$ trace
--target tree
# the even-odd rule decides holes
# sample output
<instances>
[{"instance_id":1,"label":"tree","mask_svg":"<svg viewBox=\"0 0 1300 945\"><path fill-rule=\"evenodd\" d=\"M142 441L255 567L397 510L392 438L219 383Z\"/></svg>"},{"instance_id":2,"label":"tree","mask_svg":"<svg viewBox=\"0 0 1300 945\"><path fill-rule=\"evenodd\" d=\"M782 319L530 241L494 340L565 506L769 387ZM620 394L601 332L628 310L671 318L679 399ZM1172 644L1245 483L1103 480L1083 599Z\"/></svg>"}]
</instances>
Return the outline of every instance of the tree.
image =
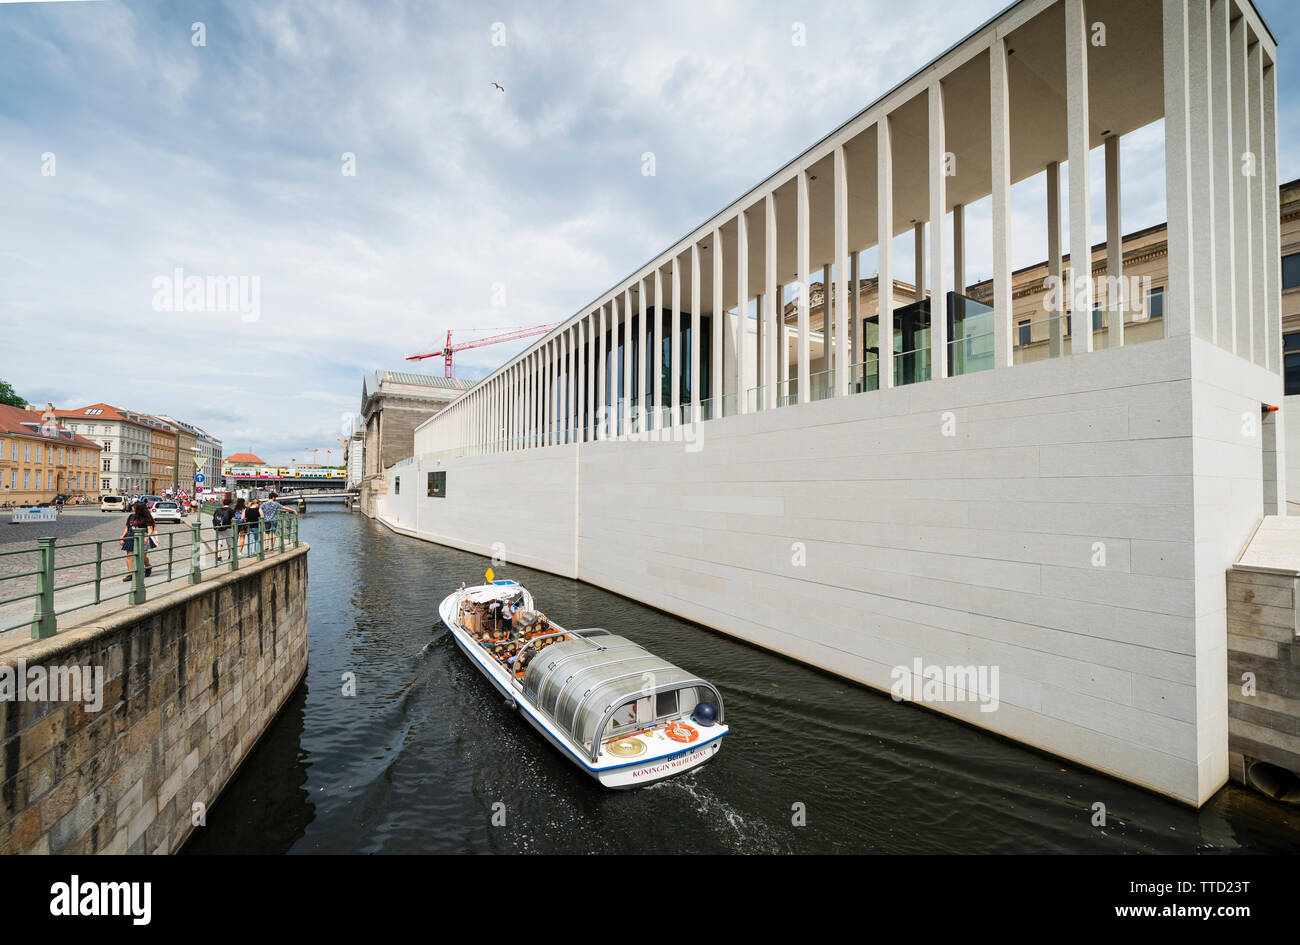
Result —
<instances>
[{"instance_id":1,"label":"tree","mask_svg":"<svg viewBox=\"0 0 1300 945\"><path fill-rule=\"evenodd\" d=\"M11 385L7 381L0 380L0 404L23 408L27 406L27 401L16 393Z\"/></svg>"}]
</instances>

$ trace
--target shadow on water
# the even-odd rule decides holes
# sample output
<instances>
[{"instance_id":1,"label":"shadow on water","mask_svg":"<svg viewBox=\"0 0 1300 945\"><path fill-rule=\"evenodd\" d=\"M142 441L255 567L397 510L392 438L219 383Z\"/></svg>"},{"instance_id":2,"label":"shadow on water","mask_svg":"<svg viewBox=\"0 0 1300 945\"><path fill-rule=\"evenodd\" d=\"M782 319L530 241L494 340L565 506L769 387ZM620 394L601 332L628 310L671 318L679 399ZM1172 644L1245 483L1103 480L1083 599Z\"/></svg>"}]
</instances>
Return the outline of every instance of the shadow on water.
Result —
<instances>
[{"instance_id":1,"label":"shadow on water","mask_svg":"<svg viewBox=\"0 0 1300 945\"><path fill-rule=\"evenodd\" d=\"M356 513L315 507L301 525L310 550L310 662L307 677L185 848L192 853L369 852L755 852L1292 852L1300 842L1300 815L1231 785L1197 811L728 638L591 586L524 568L502 569L529 587L542 609L564 625L612 629L716 683L723 693L732 730L716 760L688 775L637 791L614 792L601 788L575 768L510 710L437 625L437 603L462 581L476 582L489 563L482 557L400 536ZM1095 804L1105 805L1106 826L1093 826ZM357 694L343 694L352 673Z\"/></svg>"}]
</instances>

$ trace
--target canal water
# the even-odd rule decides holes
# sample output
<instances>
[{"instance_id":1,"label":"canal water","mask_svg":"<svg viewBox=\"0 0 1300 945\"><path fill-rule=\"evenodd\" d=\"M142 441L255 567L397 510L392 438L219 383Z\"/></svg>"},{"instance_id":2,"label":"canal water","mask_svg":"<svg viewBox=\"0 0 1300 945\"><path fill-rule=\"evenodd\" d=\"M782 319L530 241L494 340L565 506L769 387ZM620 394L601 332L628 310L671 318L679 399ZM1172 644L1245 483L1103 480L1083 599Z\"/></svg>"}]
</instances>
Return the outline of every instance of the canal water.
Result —
<instances>
[{"instance_id":1,"label":"canal water","mask_svg":"<svg viewBox=\"0 0 1300 945\"><path fill-rule=\"evenodd\" d=\"M602 788L566 761L498 696L455 646L437 620L437 603L462 582L481 582L487 559L401 536L339 505L314 505L301 524L309 555L310 664L304 681L185 848L190 853L610 853L959 852L966 853L1293 852L1300 843L1300 815L1243 789L1227 787L1199 812L747 645L594 587L521 567L500 569L530 588L540 608L566 627L606 627L643 643L653 652L714 682L723 693L732 733L715 759L693 773L642 790L617 792ZM1095 825L1097 803L1105 804L1105 826ZM343 695L349 674L355 674L355 696Z\"/></svg>"}]
</instances>

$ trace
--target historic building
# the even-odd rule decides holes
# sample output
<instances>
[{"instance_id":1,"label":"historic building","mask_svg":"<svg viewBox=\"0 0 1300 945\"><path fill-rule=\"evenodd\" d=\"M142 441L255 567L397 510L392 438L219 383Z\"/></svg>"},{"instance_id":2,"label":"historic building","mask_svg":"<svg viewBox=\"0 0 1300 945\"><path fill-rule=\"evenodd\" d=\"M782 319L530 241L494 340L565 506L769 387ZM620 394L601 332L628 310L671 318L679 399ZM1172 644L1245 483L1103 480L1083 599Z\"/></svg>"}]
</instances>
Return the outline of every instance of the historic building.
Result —
<instances>
[{"instance_id":1,"label":"historic building","mask_svg":"<svg viewBox=\"0 0 1300 945\"><path fill-rule=\"evenodd\" d=\"M61 495L73 500L83 496L98 501L100 445L61 427L52 406L40 412L0 404L0 502L16 506L52 502Z\"/></svg>"},{"instance_id":2,"label":"historic building","mask_svg":"<svg viewBox=\"0 0 1300 945\"><path fill-rule=\"evenodd\" d=\"M360 415L362 427L362 470L359 496L362 510L374 517L374 495L382 495L386 488L385 469L399 460L410 456L414 448L414 432L417 426L437 414L474 384L469 381L405 372L380 371L366 376L363 381Z\"/></svg>"}]
</instances>

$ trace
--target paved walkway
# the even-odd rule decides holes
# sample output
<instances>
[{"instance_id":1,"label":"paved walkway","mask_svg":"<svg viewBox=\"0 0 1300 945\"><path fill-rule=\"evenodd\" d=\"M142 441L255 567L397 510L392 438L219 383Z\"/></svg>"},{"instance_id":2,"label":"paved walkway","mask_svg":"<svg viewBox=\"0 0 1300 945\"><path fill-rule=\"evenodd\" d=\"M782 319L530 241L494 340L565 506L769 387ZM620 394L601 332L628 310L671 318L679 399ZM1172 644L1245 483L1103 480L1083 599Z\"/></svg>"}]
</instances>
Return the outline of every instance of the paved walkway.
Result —
<instances>
[{"instance_id":1,"label":"paved walkway","mask_svg":"<svg viewBox=\"0 0 1300 945\"><path fill-rule=\"evenodd\" d=\"M20 551L24 553L0 555L0 601L36 593L36 576L27 573L37 568L36 539L55 536L56 585L54 604L60 626L68 626L130 606L131 583L124 580L128 557L116 546L127 516L80 509L61 512L58 522L9 524L6 516L0 516L0 552ZM188 584L192 515L182 525L160 524L157 537L160 547L149 552L154 574L145 579L148 598ZM29 597L0 605L0 650L19 639L28 640L36 599ZM199 563L205 579L227 572L228 554L218 569L210 531L206 525ZM100 569L100 603L95 603L95 546L65 547L82 543L104 541ZM171 546L171 578L168 573L169 542Z\"/></svg>"}]
</instances>

